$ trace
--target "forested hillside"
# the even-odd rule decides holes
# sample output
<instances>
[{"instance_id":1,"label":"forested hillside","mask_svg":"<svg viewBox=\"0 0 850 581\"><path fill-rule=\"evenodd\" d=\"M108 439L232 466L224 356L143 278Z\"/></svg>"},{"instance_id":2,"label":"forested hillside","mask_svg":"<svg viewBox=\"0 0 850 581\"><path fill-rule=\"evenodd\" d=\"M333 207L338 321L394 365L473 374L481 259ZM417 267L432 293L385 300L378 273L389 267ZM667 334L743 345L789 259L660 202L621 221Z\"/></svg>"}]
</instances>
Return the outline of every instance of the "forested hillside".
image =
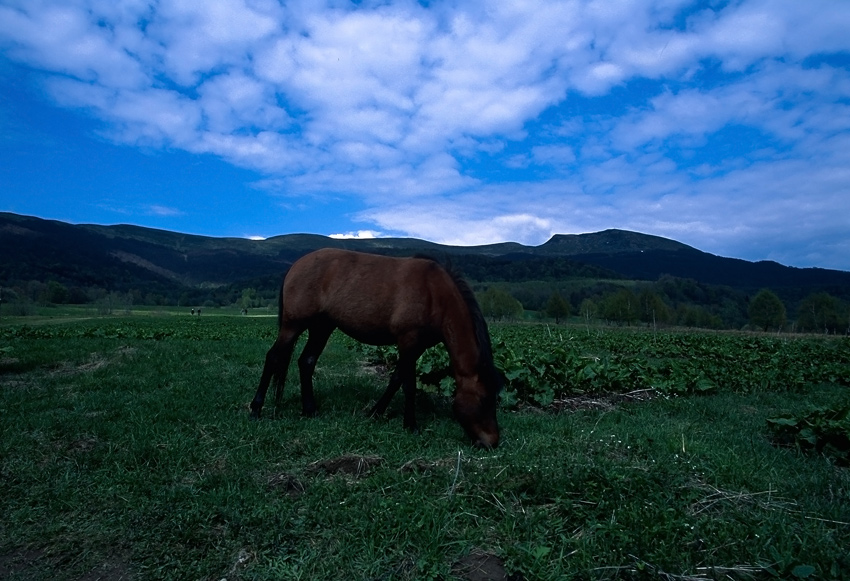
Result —
<instances>
[{"instance_id":1,"label":"forested hillside","mask_svg":"<svg viewBox=\"0 0 850 581\"><path fill-rule=\"evenodd\" d=\"M27 314L38 305L91 303L108 310L136 305L207 306L237 305L248 309L274 306L280 282L294 259L320 247L335 247L401 256L427 254L460 270L474 284L487 314L495 318L599 319L618 324L664 324L718 328L764 327L841 332L849 327L850 272L792 268L773 262L752 262L715 256L669 239L619 230L577 235L557 235L538 247L509 243L469 247L452 247L414 239L339 240L311 234L288 234L260 241L188 235L134 226L76 225L0 212L0 305L9 313ZM752 298L767 289L779 300L752 318Z\"/></svg>"}]
</instances>

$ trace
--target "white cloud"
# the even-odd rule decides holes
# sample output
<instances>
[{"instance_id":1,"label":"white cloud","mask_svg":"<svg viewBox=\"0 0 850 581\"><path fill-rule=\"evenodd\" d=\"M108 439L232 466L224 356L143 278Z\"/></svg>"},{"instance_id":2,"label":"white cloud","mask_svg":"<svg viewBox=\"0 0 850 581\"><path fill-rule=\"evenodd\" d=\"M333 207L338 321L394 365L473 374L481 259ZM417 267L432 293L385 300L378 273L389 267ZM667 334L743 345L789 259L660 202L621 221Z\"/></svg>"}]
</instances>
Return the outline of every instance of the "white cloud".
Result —
<instances>
[{"instance_id":1,"label":"white cloud","mask_svg":"<svg viewBox=\"0 0 850 581\"><path fill-rule=\"evenodd\" d=\"M824 57L850 51L850 3L827 0L743 0L714 9L685 0L660 0L653 2L560 0L478 5L438 1L426 7L414 2L286 4L270 0L175 0L155 3L139 0L9 0L0 7L0 47L8 58L39 70L45 88L59 106L77 108L104 122L103 133L118 142L211 154L263 174L257 186L283 196L355 197L368 208L359 217L382 231L467 244L506 240L540 243L553 233L621 227L688 238L689 243L719 252L739 245L796 258L835 256L843 242L817 250L813 241L826 231L839 240L850 239L843 213L850 187L847 171L850 85L849 67ZM753 143L712 143L732 127L750 130Z\"/></svg>"},{"instance_id":2,"label":"white cloud","mask_svg":"<svg viewBox=\"0 0 850 581\"><path fill-rule=\"evenodd\" d=\"M146 211L150 214L158 216L166 217L170 217L183 215L183 212L181 210L171 207L160 205L153 204L146 207Z\"/></svg>"},{"instance_id":3,"label":"white cloud","mask_svg":"<svg viewBox=\"0 0 850 581\"><path fill-rule=\"evenodd\" d=\"M344 233L334 234L329 235L330 238L337 239L372 239L380 237L381 233L376 231L368 230L359 230L361 231Z\"/></svg>"},{"instance_id":4,"label":"white cloud","mask_svg":"<svg viewBox=\"0 0 850 581\"><path fill-rule=\"evenodd\" d=\"M117 18L112 27L99 27L97 19L79 6L41 0L0 7L0 41L11 45L10 55L48 70L70 75L86 80L97 81L114 88L137 87L145 83L146 77L138 61L127 53L126 47L137 46L141 33L133 29L129 29L120 14L112 14Z\"/></svg>"},{"instance_id":5,"label":"white cloud","mask_svg":"<svg viewBox=\"0 0 850 581\"><path fill-rule=\"evenodd\" d=\"M532 156L536 164L541 164L561 166L567 166L572 164L576 161L576 157L572 147L560 145L542 145L532 147L531 152Z\"/></svg>"},{"instance_id":6,"label":"white cloud","mask_svg":"<svg viewBox=\"0 0 850 581\"><path fill-rule=\"evenodd\" d=\"M184 86L194 86L201 77L223 67L246 66L257 43L263 41L279 28L283 14L273 2L247 2L243 0L218 0L214 2L205 2L201 0L173 0L157 4L153 17L147 27L149 44L148 49L162 60L163 70L171 79Z\"/></svg>"},{"instance_id":7,"label":"white cloud","mask_svg":"<svg viewBox=\"0 0 850 581\"><path fill-rule=\"evenodd\" d=\"M286 110L277 104L274 91L264 84L242 71L233 71L212 77L198 87L199 105L203 111L207 130L219 133L231 133L258 128L269 130L282 130L289 126L292 122Z\"/></svg>"}]
</instances>

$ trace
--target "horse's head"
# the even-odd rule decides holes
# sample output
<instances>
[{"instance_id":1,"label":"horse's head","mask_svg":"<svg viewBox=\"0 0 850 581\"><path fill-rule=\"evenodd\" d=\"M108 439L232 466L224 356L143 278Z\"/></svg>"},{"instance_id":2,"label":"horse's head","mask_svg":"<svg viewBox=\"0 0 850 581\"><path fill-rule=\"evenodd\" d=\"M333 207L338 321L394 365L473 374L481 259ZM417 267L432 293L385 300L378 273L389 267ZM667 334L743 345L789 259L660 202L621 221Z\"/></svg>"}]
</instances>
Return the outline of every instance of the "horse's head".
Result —
<instances>
[{"instance_id":1,"label":"horse's head","mask_svg":"<svg viewBox=\"0 0 850 581\"><path fill-rule=\"evenodd\" d=\"M499 444L500 434L496 416L497 399L495 394L490 390L482 390L483 385L477 380L460 381L456 392L453 406L456 419L461 425L476 447L490 449L496 448Z\"/></svg>"}]
</instances>

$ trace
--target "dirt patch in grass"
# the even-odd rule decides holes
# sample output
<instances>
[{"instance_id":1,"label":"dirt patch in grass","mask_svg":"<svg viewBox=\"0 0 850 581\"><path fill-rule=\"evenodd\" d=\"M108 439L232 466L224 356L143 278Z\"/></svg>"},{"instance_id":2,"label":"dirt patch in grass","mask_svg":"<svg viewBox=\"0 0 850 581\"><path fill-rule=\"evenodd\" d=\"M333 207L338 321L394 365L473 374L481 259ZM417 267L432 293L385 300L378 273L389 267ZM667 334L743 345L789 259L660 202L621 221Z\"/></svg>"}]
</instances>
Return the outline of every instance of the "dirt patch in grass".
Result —
<instances>
[{"instance_id":1,"label":"dirt patch in grass","mask_svg":"<svg viewBox=\"0 0 850 581\"><path fill-rule=\"evenodd\" d=\"M92 354L89 361L81 364L76 365L66 361L56 364L50 372L50 375L57 377L67 377L94 372L104 367L109 364L109 360L98 354Z\"/></svg>"},{"instance_id":2,"label":"dirt patch in grass","mask_svg":"<svg viewBox=\"0 0 850 581\"><path fill-rule=\"evenodd\" d=\"M305 485L294 475L286 473L272 475L269 479L268 482L269 487L282 492L289 496L298 496L303 493L306 489Z\"/></svg>"},{"instance_id":3,"label":"dirt patch in grass","mask_svg":"<svg viewBox=\"0 0 850 581\"><path fill-rule=\"evenodd\" d=\"M336 475L341 475L357 479L365 476L374 468L384 463L384 458L377 456L367 456L350 454L332 458L315 461L307 465L303 471L303 476ZM269 487L290 496L298 496L305 492L308 486L302 478L290 472L272 473L267 482Z\"/></svg>"},{"instance_id":4,"label":"dirt patch in grass","mask_svg":"<svg viewBox=\"0 0 850 581\"><path fill-rule=\"evenodd\" d=\"M95 372L107 366L116 362L118 358L129 357L133 357L138 349L127 346L121 346L115 350L115 355L111 357L98 353L92 353L86 363L75 364L65 361L59 362L51 366L50 375L58 377L66 377Z\"/></svg>"},{"instance_id":5,"label":"dirt patch in grass","mask_svg":"<svg viewBox=\"0 0 850 581\"><path fill-rule=\"evenodd\" d=\"M508 574L501 560L497 556L490 553L478 550L474 550L468 555L462 558L452 566L452 574L466 581L521 581L525 578L519 573L512 574Z\"/></svg>"},{"instance_id":6,"label":"dirt patch in grass","mask_svg":"<svg viewBox=\"0 0 850 581\"><path fill-rule=\"evenodd\" d=\"M91 451L94 449L98 442L97 438L93 436L85 436L71 442L68 447L68 452L79 453L86 453Z\"/></svg>"}]
</instances>

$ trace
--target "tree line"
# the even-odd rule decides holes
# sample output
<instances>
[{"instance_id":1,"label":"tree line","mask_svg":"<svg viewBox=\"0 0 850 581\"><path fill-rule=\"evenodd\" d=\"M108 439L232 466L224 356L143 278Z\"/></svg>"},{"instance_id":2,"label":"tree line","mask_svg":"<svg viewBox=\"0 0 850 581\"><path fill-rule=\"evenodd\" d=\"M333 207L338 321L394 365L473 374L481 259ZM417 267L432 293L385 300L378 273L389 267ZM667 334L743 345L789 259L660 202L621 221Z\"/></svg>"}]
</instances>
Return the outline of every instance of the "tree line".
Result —
<instances>
[{"instance_id":1,"label":"tree line","mask_svg":"<svg viewBox=\"0 0 850 581\"><path fill-rule=\"evenodd\" d=\"M850 326L850 306L847 301L826 292L813 292L794 303L783 299L771 289L762 289L752 296L738 289L700 283L691 279L663 276L653 283L614 279L584 278L572 276L565 280L480 282L474 285L483 313L492 320L520 320L528 317L553 320L557 323L570 319L588 322L600 321L615 325L679 326L694 328L780 330L837 334L847 333ZM243 309L276 308L280 278L277 274L216 288L157 287L108 290L98 287L67 286L57 281L29 281L0 286L0 304L5 315L33 315L37 306L72 304L92 304L101 315L127 312L135 305L205 307L236 306ZM565 263L553 261L554 266Z\"/></svg>"},{"instance_id":2,"label":"tree line","mask_svg":"<svg viewBox=\"0 0 850 581\"><path fill-rule=\"evenodd\" d=\"M263 280L245 281L249 284L261 283L255 287L244 287L245 282L229 285L207 288L159 285L143 286L117 285L111 289L95 286L66 285L55 280L44 282L34 280L0 283L0 304L7 315L24 316L34 314L37 307L57 305L92 305L105 314L127 310L135 305L173 307L178 306L215 308L234 305L254 308L275 305L280 277L268 277L277 279L277 283L267 283Z\"/></svg>"},{"instance_id":3,"label":"tree line","mask_svg":"<svg viewBox=\"0 0 850 581\"><path fill-rule=\"evenodd\" d=\"M789 317L789 310L777 294L769 289L762 289L751 298L746 295L716 296L714 301L700 303L683 299L688 293L669 292L674 281L662 279L659 283L639 284L631 286L603 285L564 296L557 287L551 289L544 301L536 295L531 309L521 299L523 292L512 292L510 288L503 285L491 285L477 294L484 316L494 320L521 320L530 312L532 317L551 319L558 323L573 317L585 322L603 322L614 325L675 326L714 329L749 329L765 331L785 331L836 334L850 334L850 304L825 292L812 293L799 302L793 316ZM691 286L689 281L681 281L680 285Z\"/></svg>"}]
</instances>

